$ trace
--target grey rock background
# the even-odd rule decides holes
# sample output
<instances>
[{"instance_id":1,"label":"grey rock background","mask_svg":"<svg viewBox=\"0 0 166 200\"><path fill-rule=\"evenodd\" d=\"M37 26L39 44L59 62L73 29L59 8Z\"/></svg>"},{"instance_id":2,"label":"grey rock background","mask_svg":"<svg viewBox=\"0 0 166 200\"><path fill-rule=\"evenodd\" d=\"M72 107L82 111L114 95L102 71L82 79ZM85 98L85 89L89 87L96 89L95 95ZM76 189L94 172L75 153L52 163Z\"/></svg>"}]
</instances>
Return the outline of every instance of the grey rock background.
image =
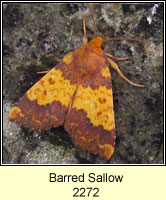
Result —
<instances>
[{"instance_id":1,"label":"grey rock background","mask_svg":"<svg viewBox=\"0 0 166 200\"><path fill-rule=\"evenodd\" d=\"M9 122L8 117L9 111L23 94L36 82L41 78L41 75L37 75L37 72L51 69L55 65L62 59L64 55L78 47L82 44L82 17L86 16L87 33L90 39L93 38L93 24L86 4L82 3L75 4L35 3L4 3L3 6L3 164L68 164L89 163L104 164L102 163L121 164L159 164L163 163L163 57L163 50L162 41L144 43L124 41L117 41L109 42L103 45L103 49L113 55L121 57L132 56L131 60L125 61L116 61L123 72L131 81L145 85L145 88L137 88L130 85L118 76L116 72L111 69L113 88L117 138L115 152L110 160L106 161L81 150L73 145L71 139L62 127L45 132L39 133L29 131L20 127L13 122ZM126 37L146 39L162 38L163 30L163 4L145 3L132 4L128 3L95 3L92 6L97 26L97 35L103 35L107 38L114 37Z\"/></svg>"}]
</instances>

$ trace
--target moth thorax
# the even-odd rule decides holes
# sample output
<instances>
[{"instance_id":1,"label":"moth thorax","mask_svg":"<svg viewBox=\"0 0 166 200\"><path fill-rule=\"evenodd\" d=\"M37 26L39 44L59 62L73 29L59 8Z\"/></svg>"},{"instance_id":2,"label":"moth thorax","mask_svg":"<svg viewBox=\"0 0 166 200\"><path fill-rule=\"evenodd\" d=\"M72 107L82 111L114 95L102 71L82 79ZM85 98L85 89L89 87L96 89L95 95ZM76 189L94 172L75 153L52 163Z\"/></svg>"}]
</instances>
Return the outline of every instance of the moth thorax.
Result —
<instances>
[{"instance_id":1,"label":"moth thorax","mask_svg":"<svg viewBox=\"0 0 166 200\"><path fill-rule=\"evenodd\" d=\"M103 42L103 37L94 37L96 38L92 39L89 43L95 47L93 48L101 48L101 46Z\"/></svg>"}]
</instances>

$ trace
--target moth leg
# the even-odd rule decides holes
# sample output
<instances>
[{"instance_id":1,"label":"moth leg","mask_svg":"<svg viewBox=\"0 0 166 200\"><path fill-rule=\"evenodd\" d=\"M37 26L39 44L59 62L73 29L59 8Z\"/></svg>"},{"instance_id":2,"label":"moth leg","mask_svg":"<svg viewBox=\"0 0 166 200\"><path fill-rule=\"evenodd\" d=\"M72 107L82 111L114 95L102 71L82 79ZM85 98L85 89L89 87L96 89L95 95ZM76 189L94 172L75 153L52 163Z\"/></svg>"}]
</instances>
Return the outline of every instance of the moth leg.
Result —
<instances>
[{"instance_id":1,"label":"moth leg","mask_svg":"<svg viewBox=\"0 0 166 200\"><path fill-rule=\"evenodd\" d=\"M86 31L85 18L83 18L83 28L84 34L82 40L83 38L83 43L86 44L88 43L88 39Z\"/></svg>"},{"instance_id":2,"label":"moth leg","mask_svg":"<svg viewBox=\"0 0 166 200\"><path fill-rule=\"evenodd\" d=\"M113 59L121 61L126 60L128 60L132 57L121 58L114 56L108 53L106 53L107 56Z\"/></svg>"},{"instance_id":3,"label":"moth leg","mask_svg":"<svg viewBox=\"0 0 166 200\"><path fill-rule=\"evenodd\" d=\"M119 68L117 64L112 60L108 58L108 59L110 63L111 67L115 69L121 78L125 79L128 83L134 86L139 87L144 87L144 85L137 84L127 79L120 69Z\"/></svg>"},{"instance_id":4,"label":"moth leg","mask_svg":"<svg viewBox=\"0 0 166 200\"><path fill-rule=\"evenodd\" d=\"M46 74L50 71L40 71L42 72L37 72L37 74Z\"/></svg>"}]
</instances>

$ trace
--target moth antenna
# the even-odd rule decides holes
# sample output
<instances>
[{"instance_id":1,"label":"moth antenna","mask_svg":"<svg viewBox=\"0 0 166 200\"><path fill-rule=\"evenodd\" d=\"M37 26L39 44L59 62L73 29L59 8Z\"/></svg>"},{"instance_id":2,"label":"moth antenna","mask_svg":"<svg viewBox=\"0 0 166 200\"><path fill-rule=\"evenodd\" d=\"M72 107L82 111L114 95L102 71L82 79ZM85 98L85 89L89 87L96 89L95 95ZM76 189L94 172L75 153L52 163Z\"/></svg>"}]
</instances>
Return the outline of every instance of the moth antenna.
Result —
<instances>
[{"instance_id":1,"label":"moth antenna","mask_svg":"<svg viewBox=\"0 0 166 200\"><path fill-rule=\"evenodd\" d=\"M93 13L91 8L90 4L88 4L89 12L90 10L91 17L93 21L94 29L94 37L96 37L96 26Z\"/></svg>"},{"instance_id":2,"label":"moth antenna","mask_svg":"<svg viewBox=\"0 0 166 200\"><path fill-rule=\"evenodd\" d=\"M130 38L121 37L119 38L110 38L102 41L105 42L117 40L126 40L130 41L143 42L147 42L158 41L162 39L149 39L151 40L147 39L143 40L142 39L138 39Z\"/></svg>"}]
</instances>

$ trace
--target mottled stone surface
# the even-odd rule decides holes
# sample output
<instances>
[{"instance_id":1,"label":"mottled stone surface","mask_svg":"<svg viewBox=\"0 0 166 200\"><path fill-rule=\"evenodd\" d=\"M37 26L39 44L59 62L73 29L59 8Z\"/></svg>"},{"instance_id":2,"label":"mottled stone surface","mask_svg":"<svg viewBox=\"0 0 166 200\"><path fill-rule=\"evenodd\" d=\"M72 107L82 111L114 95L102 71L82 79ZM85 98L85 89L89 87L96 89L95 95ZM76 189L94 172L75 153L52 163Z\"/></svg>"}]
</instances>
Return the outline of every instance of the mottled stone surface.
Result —
<instances>
[{"instance_id":1,"label":"mottled stone surface","mask_svg":"<svg viewBox=\"0 0 166 200\"><path fill-rule=\"evenodd\" d=\"M103 45L103 49L115 56L123 57L132 56L131 60L127 61L117 61L118 65L124 73L131 81L145 85L145 88L135 88L120 78L114 70L110 69L113 77L113 82L114 104L117 136L115 152L110 161L106 161L74 147L69 136L62 127L45 132L39 133L29 131L20 127L12 122L8 122L8 114L10 110L21 96L41 77L36 72L50 69L62 59L64 55L76 48L82 44L82 17L86 15L86 20L87 32L90 39L93 38L93 24L86 4L24 3L4 3L3 6L3 163L32 164L90 163L135 164L159 164L163 163L163 57L163 50L162 41L145 43L124 41L117 41L109 42ZM107 38L114 37L128 37L146 39L162 38L163 30L163 4L142 3L134 4L125 4L99 3L92 6L97 26L97 35L103 35Z\"/></svg>"}]
</instances>

